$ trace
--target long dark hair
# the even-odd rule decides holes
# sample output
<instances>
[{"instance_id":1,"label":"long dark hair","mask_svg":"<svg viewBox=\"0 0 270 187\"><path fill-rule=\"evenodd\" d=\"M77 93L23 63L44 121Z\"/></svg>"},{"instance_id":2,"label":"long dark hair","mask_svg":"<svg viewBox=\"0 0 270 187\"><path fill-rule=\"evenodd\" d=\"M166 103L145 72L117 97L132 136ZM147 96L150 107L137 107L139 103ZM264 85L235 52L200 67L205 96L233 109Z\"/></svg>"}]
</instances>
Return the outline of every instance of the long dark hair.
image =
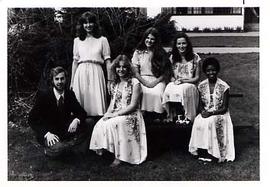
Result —
<instances>
[{"instance_id":1,"label":"long dark hair","mask_svg":"<svg viewBox=\"0 0 270 187\"><path fill-rule=\"evenodd\" d=\"M88 22L90 23L94 23L93 34L93 35L95 38L99 38L101 36L100 29L96 16L96 15L88 11L84 13L83 13L79 19L78 21L77 28L77 35L82 41L85 40L86 36L87 36L87 32L85 30L83 26L83 24Z\"/></svg>"},{"instance_id":2,"label":"long dark hair","mask_svg":"<svg viewBox=\"0 0 270 187\"><path fill-rule=\"evenodd\" d=\"M147 48L145 44L145 41L149 34L153 35L155 37L155 41L153 45L153 57L151 60L151 68L152 72L155 77L158 77L162 75L166 75L165 76L166 81L167 79L169 80L171 75L171 71L170 70L171 64L169 61L168 55L164 49L162 48L161 43L160 37L159 33L157 29L153 27L149 27L144 33L143 36L136 49L139 50L146 50Z\"/></svg>"},{"instance_id":3,"label":"long dark hair","mask_svg":"<svg viewBox=\"0 0 270 187\"><path fill-rule=\"evenodd\" d=\"M177 34L173 41L172 52L171 51L173 63L178 62L182 62L181 54L179 52L176 46L177 40L177 39L181 38L185 38L185 39L187 43L187 47L186 51L184 55L185 59L188 61L192 60L194 57L193 47L191 42L190 41L189 37L183 32L179 32L181 33Z\"/></svg>"},{"instance_id":4,"label":"long dark hair","mask_svg":"<svg viewBox=\"0 0 270 187\"><path fill-rule=\"evenodd\" d=\"M120 66L119 65L120 61L123 61L124 63L124 65L127 69L127 78L130 79L132 78L133 74L131 67L131 63L129 58L125 55L123 54L118 55L115 59L114 58L113 64L111 68L111 69L113 76L113 82L116 84L120 82L120 78L116 72L116 68Z\"/></svg>"}]
</instances>

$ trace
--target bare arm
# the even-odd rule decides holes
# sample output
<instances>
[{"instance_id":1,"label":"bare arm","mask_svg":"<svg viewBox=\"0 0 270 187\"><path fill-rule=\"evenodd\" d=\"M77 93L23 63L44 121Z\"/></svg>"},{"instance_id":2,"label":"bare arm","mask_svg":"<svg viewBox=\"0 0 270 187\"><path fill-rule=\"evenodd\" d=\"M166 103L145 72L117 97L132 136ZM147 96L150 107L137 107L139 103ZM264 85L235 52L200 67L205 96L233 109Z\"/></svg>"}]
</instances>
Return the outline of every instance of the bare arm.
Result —
<instances>
[{"instance_id":1,"label":"bare arm","mask_svg":"<svg viewBox=\"0 0 270 187\"><path fill-rule=\"evenodd\" d=\"M181 83L190 83L195 84L199 81L200 77L200 68L201 70L200 65L198 62L198 64L195 71L195 76L191 78L186 79L188 78L180 79Z\"/></svg>"},{"instance_id":2,"label":"bare arm","mask_svg":"<svg viewBox=\"0 0 270 187\"><path fill-rule=\"evenodd\" d=\"M222 105L220 109L214 111L208 112L210 111L202 111L202 117L209 117L213 115L221 115L226 113L228 109L229 101L229 89L225 91Z\"/></svg>"},{"instance_id":3,"label":"bare arm","mask_svg":"<svg viewBox=\"0 0 270 187\"><path fill-rule=\"evenodd\" d=\"M141 88L140 84L136 84L135 86L134 84L132 95L131 101L129 105L125 108L122 109L116 112L115 111L115 116L130 114L131 112L135 111L139 103L139 101L141 94Z\"/></svg>"},{"instance_id":4,"label":"bare arm","mask_svg":"<svg viewBox=\"0 0 270 187\"><path fill-rule=\"evenodd\" d=\"M139 68L137 67L132 66L135 77L145 86L149 88L153 88L154 87L160 82L164 80L164 77L162 76L159 77L155 80L151 82L146 81L144 78L142 78L139 72Z\"/></svg>"},{"instance_id":5,"label":"bare arm","mask_svg":"<svg viewBox=\"0 0 270 187\"><path fill-rule=\"evenodd\" d=\"M105 120L122 115L126 115L132 112L136 109L139 102L140 97L141 93L141 88L140 84L136 84L133 89L132 95L131 102L126 108L122 108L122 109L116 112L113 111L112 106L113 108L112 103L114 102L111 102L108 110L104 116L103 119Z\"/></svg>"},{"instance_id":6,"label":"bare arm","mask_svg":"<svg viewBox=\"0 0 270 187\"><path fill-rule=\"evenodd\" d=\"M110 58L106 59L105 61L107 73L107 80L109 81L113 80L112 74L111 71L111 67L113 63L112 63Z\"/></svg>"}]
</instances>

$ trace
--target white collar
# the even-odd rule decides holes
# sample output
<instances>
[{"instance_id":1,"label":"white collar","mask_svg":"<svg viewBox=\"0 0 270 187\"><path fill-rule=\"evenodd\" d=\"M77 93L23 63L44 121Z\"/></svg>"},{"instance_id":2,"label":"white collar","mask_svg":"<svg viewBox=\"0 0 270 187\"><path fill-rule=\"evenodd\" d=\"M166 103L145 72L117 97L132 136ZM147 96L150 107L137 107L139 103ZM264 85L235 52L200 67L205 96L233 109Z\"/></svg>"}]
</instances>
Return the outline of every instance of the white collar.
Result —
<instances>
[{"instance_id":1,"label":"white collar","mask_svg":"<svg viewBox=\"0 0 270 187\"><path fill-rule=\"evenodd\" d=\"M53 90L55 96L58 102L58 100L59 100L61 96L64 98L64 92L61 94L59 94L59 93L54 87Z\"/></svg>"}]
</instances>

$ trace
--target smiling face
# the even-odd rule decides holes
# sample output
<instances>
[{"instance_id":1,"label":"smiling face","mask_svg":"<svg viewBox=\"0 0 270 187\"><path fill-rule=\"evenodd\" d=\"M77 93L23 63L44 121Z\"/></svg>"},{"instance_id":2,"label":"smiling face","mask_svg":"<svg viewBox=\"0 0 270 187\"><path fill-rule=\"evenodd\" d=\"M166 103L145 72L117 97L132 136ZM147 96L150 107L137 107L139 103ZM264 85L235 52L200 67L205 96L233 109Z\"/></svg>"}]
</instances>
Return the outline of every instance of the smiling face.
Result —
<instances>
[{"instance_id":1,"label":"smiling face","mask_svg":"<svg viewBox=\"0 0 270 187\"><path fill-rule=\"evenodd\" d=\"M145 40L145 44L148 49L152 48L155 42L155 38L152 34L148 34L148 35Z\"/></svg>"},{"instance_id":2,"label":"smiling face","mask_svg":"<svg viewBox=\"0 0 270 187\"><path fill-rule=\"evenodd\" d=\"M214 82L216 81L218 72L216 67L213 65L208 65L205 70L205 73L210 82Z\"/></svg>"},{"instance_id":3,"label":"smiling face","mask_svg":"<svg viewBox=\"0 0 270 187\"><path fill-rule=\"evenodd\" d=\"M178 50L180 54L184 54L186 51L188 45L187 40L183 37L179 38L176 40L176 47Z\"/></svg>"},{"instance_id":4,"label":"smiling face","mask_svg":"<svg viewBox=\"0 0 270 187\"><path fill-rule=\"evenodd\" d=\"M83 27L87 33L93 33L94 28L95 24L92 22L88 22L88 21L84 23L83 22Z\"/></svg>"},{"instance_id":5,"label":"smiling face","mask_svg":"<svg viewBox=\"0 0 270 187\"><path fill-rule=\"evenodd\" d=\"M117 75L121 78L126 78L128 74L128 68L124 61L119 61L119 63L116 67L116 71Z\"/></svg>"},{"instance_id":6,"label":"smiling face","mask_svg":"<svg viewBox=\"0 0 270 187\"><path fill-rule=\"evenodd\" d=\"M66 84L66 79L65 74L66 73L62 72L53 77L53 84L56 90L61 93L63 92Z\"/></svg>"}]
</instances>

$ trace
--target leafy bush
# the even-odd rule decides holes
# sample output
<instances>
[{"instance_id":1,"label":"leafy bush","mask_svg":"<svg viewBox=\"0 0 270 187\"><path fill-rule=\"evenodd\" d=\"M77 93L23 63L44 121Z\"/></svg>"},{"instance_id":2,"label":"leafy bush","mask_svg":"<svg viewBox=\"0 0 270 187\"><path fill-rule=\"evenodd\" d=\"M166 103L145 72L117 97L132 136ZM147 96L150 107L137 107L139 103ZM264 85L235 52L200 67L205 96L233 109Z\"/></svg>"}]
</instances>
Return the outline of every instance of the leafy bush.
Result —
<instances>
[{"instance_id":1,"label":"leafy bush","mask_svg":"<svg viewBox=\"0 0 270 187\"><path fill-rule=\"evenodd\" d=\"M55 9L51 8L10 8L8 11L8 76L9 94L13 95L22 90L33 90L37 87L40 89L47 89L48 83L47 84L48 71L59 64L71 72L72 59L72 55L73 40L76 35L76 22L83 12L88 11L94 12L97 16L101 26L104 35L108 38L112 52L111 57L115 58L119 53L123 52L131 56L135 47L141 38L144 31L149 27L154 26L160 31L163 45L169 44L176 32L174 22L170 20L170 14L162 14L158 15L154 18L149 18L139 12L137 8L68 8L62 9L63 23L55 22Z\"/></svg>"},{"instance_id":2,"label":"leafy bush","mask_svg":"<svg viewBox=\"0 0 270 187\"><path fill-rule=\"evenodd\" d=\"M211 32L211 29L209 28L205 28L204 27L203 32Z\"/></svg>"},{"instance_id":3,"label":"leafy bush","mask_svg":"<svg viewBox=\"0 0 270 187\"><path fill-rule=\"evenodd\" d=\"M199 27L194 27L192 31L195 32L200 32L200 31Z\"/></svg>"}]
</instances>

